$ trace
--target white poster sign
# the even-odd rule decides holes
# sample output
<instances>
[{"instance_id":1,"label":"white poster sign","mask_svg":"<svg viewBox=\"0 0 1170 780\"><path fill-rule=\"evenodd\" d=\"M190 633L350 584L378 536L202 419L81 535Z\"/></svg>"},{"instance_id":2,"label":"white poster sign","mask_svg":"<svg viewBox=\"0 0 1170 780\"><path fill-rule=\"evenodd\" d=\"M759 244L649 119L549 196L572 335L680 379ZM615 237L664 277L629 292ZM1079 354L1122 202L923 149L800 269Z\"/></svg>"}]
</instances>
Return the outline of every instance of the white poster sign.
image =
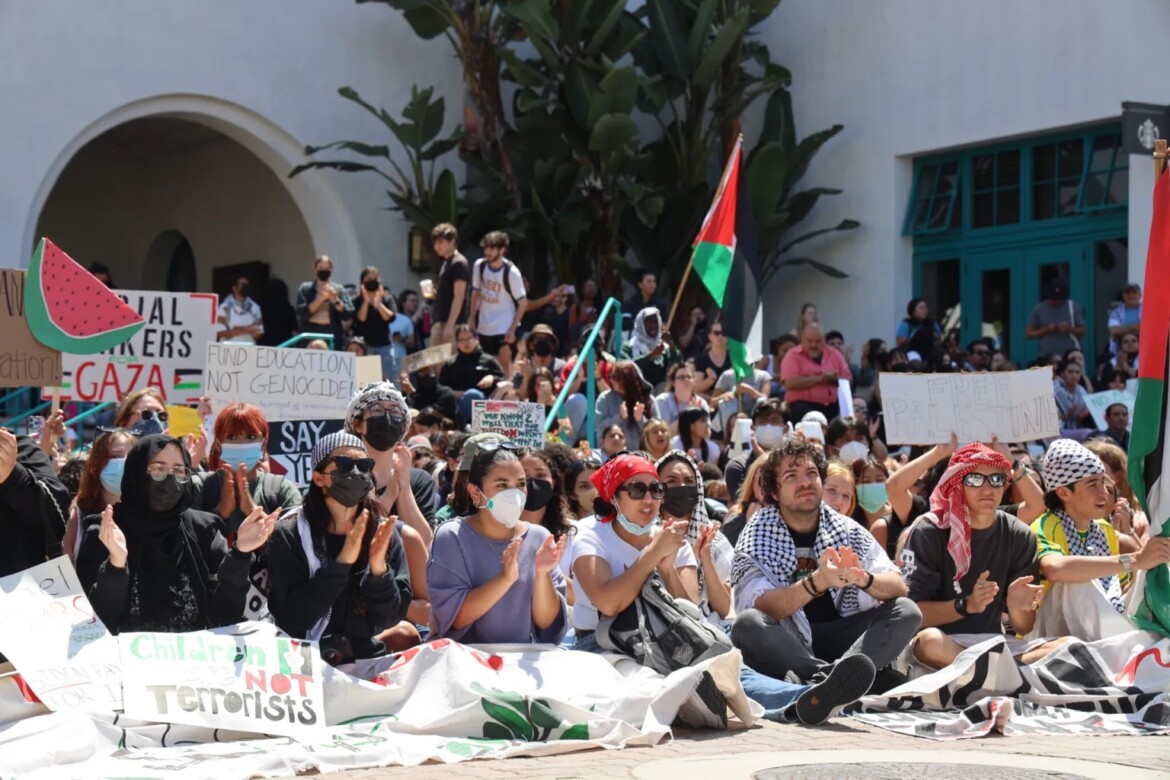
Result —
<instances>
[{"instance_id":1,"label":"white poster sign","mask_svg":"<svg viewBox=\"0 0 1170 780\"><path fill-rule=\"evenodd\" d=\"M995 435L1003 442L1023 442L1059 436L1059 419L1053 393L1051 369L1041 369L1011 372L916 374L884 373L879 377L887 440L889 444L931 444L948 442L953 431L961 442L990 442Z\"/></svg>"},{"instance_id":2,"label":"white poster sign","mask_svg":"<svg viewBox=\"0 0 1170 780\"><path fill-rule=\"evenodd\" d=\"M1118 403L1125 405L1129 412L1130 424L1126 427L1131 430L1134 407L1136 399L1135 395L1127 391L1110 390L1086 395L1086 405L1093 418L1095 424L1099 430L1105 430L1108 426L1106 419L1106 413L1109 407Z\"/></svg>"},{"instance_id":3,"label":"white poster sign","mask_svg":"<svg viewBox=\"0 0 1170 780\"><path fill-rule=\"evenodd\" d=\"M838 396L839 414L843 417L850 417L854 415L852 386L849 379L840 378L838 381Z\"/></svg>"},{"instance_id":4,"label":"white poster sign","mask_svg":"<svg viewBox=\"0 0 1170 780\"><path fill-rule=\"evenodd\" d=\"M206 386L215 414L231 403L250 403L261 409L269 420L342 419L356 388L356 365L353 353L322 350L280 348L234 343L208 343L206 350Z\"/></svg>"},{"instance_id":5,"label":"white poster sign","mask_svg":"<svg viewBox=\"0 0 1170 780\"><path fill-rule=\"evenodd\" d=\"M270 421L268 449L271 471L288 479L301 487L308 487L311 481L312 469L312 451L317 442L325 436L342 430L343 422L340 418L331 420L312 420Z\"/></svg>"},{"instance_id":6,"label":"white poster sign","mask_svg":"<svg viewBox=\"0 0 1170 780\"><path fill-rule=\"evenodd\" d=\"M472 420L471 429L472 433L491 432L502 434L518 446L542 449L545 443L544 424L546 412L544 406L538 403L515 401L497 401L483 400L472 402Z\"/></svg>"},{"instance_id":7,"label":"white poster sign","mask_svg":"<svg viewBox=\"0 0 1170 780\"><path fill-rule=\"evenodd\" d=\"M61 399L91 402L119 402L129 393L147 387L157 388L168 404L196 404L204 393L204 367L207 343L216 341L218 296L207 293L177 293L142 291L117 291L115 292L144 318L146 325L128 340L106 352L93 355L63 355L63 377Z\"/></svg>"},{"instance_id":8,"label":"white poster sign","mask_svg":"<svg viewBox=\"0 0 1170 780\"><path fill-rule=\"evenodd\" d=\"M325 726L322 664L316 643L268 634L221 634L204 631L181 634L147 633L122 633L118 638L122 656L124 708L127 716L155 722L176 723L311 739Z\"/></svg>"},{"instance_id":9,"label":"white poster sign","mask_svg":"<svg viewBox=\"0 0 1170 780\"><path fill-rule=\"evenodd\" d=\"M95 614L67 557L62 556L21 572L0 578L0 627L0 649L14 665L37 697L52 710L65 711L77 709L104 711L119 709L122 703L118 644Z\"/></svg>"}]
</instances>

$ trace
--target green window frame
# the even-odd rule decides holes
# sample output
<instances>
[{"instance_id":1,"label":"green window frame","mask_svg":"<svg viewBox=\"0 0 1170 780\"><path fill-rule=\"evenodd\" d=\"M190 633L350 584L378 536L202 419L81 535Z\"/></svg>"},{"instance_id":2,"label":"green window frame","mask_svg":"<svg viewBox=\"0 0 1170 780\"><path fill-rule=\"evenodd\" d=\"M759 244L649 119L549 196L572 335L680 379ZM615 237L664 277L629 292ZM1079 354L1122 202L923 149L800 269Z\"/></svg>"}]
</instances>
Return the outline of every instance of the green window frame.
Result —
<instances>
[{"instance_id":1,"label":"green window frame","mask_svg":"<svg viewBox=\"0 0 1170 780\"><path fill-rule=\"evenodd\" d=\"M1129 156L1123 147L1121 134L1117 132L1096 135L1091 138L1085 162L1085 171L1078 194L1077 209L1082 212L1094 212L1125 207L1128 202L1129 168Z\"/></svg>"},{"instance_id":2,"label":"green window frame","mask_svg":"<svg viewBox=\"0 0 1170 780\"><path fill-rule=\"evenodd\" d=\"M1021 199L1022 160L1023 152L1019 147L1003 150L971 155L969 161L972 171L971 225L973 229L1019 224L1022 220Z\"/></svg>"},{"instance_id":3,"label":"green window frame","mask_svg":"<svg viewBox=\"0 0 1170 780\"><path fill-rule=\"evenodd\" d=\"M947 160L916 167L911 200L906 216L903 230L904 234L917 236L944 233L954 227L959 220L959 212L955 209L962 187L962 168L959 160Z\"/></svg>"}]
</instances>

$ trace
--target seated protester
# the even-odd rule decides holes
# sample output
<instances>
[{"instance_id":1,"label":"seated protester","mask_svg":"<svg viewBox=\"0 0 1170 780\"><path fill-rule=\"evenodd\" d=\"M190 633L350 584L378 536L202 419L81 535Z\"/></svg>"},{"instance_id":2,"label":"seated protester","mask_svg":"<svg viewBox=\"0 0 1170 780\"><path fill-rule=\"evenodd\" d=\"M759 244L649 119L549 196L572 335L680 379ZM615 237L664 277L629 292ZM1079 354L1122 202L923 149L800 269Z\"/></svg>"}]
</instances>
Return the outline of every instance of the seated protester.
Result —
<instances>
[{"instance_id":1,"label":"seated protester","mask_svg":"<svg viewBox=\"0 0 1170 780\"><path fill-rule=\"evenodd\" d=\"M0 525L4 530L5 542L0 548L0 576L16 573L62 554L61 538L64 534L70 501L68 491L59 479L49 457L33 438L0 429Z\"/></svg>"},{"instance_id":2,"label":"seated protester","mask_svg":"<svg viewBox=\"0 0 1170 780\"><path fill-rule=\"evenodd\" d=\"M1060 429L1063 436L1075 438L1080 441L1097 429L1088 408L1087 393L1081 382L1083 377L1083 365L1073 359L1063 359L1057 369L1058 378L1054 380L1054 396L1060 421Z\"/></svg>"},{"instance_id":3,"label":"seated protester","mask_svg":"<svg viewBox=\"0 0 1170 780\"><path fill-rule=\"evenodd\" d=\"M922 613L907 597L901 574L867 530L822 503L826 461L814 443L790 436L768 454L760 470L765 506L754 516L737 541L732 573L736 617L731 636L749 666L776 679L784 679L791 673L804 682L818 679L842 659L855 654L866 655L880 671L896 659L918 629Z\"/></svg>"},{"instance_id":4,"label":"seated protester","mask_svg":"<svg viewBox=\"0 0 1170 780\"><path fill-rule=\"evenodd\" d=\"M842 461L838 459L831 459L827 461L826 476L823 482L823 502L838 513L847 516L852 516L857 506L857 494L853 469Z\"/></svg>"},{"instance_id":5,"label":"seated protester","mask_svg":"<svg viewBox=\"0 0 1170 780\"><path fill-rule=\"evenodd\" d=\"M722 532L733 546L737 543L739 536L750 520L763 505L763 495L760 483L760 468L764 462L762 458L754 461L748 469L736 501L729 509L726 519L722 525Z\"/></svg>"},{"instance_id":6,"label":"seated protester","mask_svg":"<svg viewBox=\"0 0 1170 780\"><path fill-rule=\"evenodd\" d=\"M1151 534L1151 527L1149 519L1141 508L1128 479L1128 457L1126 451L1109 441L1100 439L1091 439L1084 445L1102 460L1107 474L1113 482L1114 501L1107 518L1119 535L1120 550L1124 552L1136 552Z\"/></svg>"},{"instance_id":7,"label":"seated protester","mask_svg":"<svg viewBox=\"0 0 1170 780\"><path fill-rule=\"evenodd\" d=\"M597 495L597 491L591 479L592 475L600 468L601 462L599 458L589 458L574 461L566 472L564 482L564 490L567 502L567 519L575 523L593 515L593 501Z\"/></svg>"},{"instance_id":8,"label":"seated protester","mask_svg":"<svg viewBox=\"0 0 1170 780\"><path fill-rule=\"evenodd\" d=\"M729 584L734 548L720 531L720 524L709 519L703 479L697 464L683 451L675 450L655 462L659 478L666 486L662 507L662 516L665 522L671 521L688 523L687 538L698 561L699 606L708 622L727 631L732 613L731 594Z\"/></svg>"},{"instance_id":9,"label":"seated protester","mask_svg":"<svg viewBox=\"0 0 1170 780\"><path fill-rule=\"evenodd\" d=\"M489 398L499 382L504 379L504 371L497 359L487 353L481 348L477 337L468 324L456 326L456 354L442 367L438 381L453 390L459 398L458 407L464 425L471 423L472 402Z\"/></svg>"},{"instance_id":10,"label":"seated protester","mask_svg":"<svg viewBox=\"0 0 1170 780\"><path fill-rule=\"evenodd\" d=\"M950 665L963 649L995 636L1003 636L1002 616L1006 612L1013 628L1019 635L1031 632L1044 589L1032 583L1037 573L1035 538L1027 524L999 509L1012 464L1000 453L976 442L957 449L930 500L931 511L914 524L903 549L904 571L912 598L922 610L924 627L912 644L913 658L919 663L935 670ZM1040 660L1064 641L1025 641L1008 637L1007 643L1012 655L1025 664Z\"/></svg>"},{"instance_id":11,"label":"seated protester","mask_svg":"<svg viewBox=\"0 0 1170 780\"><path fill-rule=\"evenodd\" d=\"M883 549L887 549L888 537L888 523L878 527L878 521L889 516L891 511L886 484L890 474L884 463L870 452L863 457L853 460L850 467L856 487L857 506L851 516L871 533ZM846 445L846 449L858 446L858 442Z\"/></svg>"},{"instance_id":12,"label":"seated protester","mask_svg":"<svg viewBox=\"0 0 1170 780\"><path fill-rule=\"evenodd\" d=\"M432 601L431 638L448 638L470 644L521 643L559 644L567 629L564 581L558 567L567 539L557 542L545 527L520 520L527 502L527 478L510 442L477 443L466 480L460 484L455 506L461 516L441 526L436 534L426 572Z\"/></svg>"},{"instance_id":13,"label":"seated protester","mask_svg":"<svg viewBox=\"0 0 1170 780\"><path fill-rule=\"evenodd\" d=\"M456 507L456 496L466 482L467 475L480 443L490 441L504 442L508 440L503 435L491 432L468 435L462 444L461 453L454 476L451 483L451 489L447 502L436 512L436 526L443 525L458 516L458 511Z\"/></svg>"},{"instance_id":14,"label":"seated protester","mask_svg":"<svg viewBox=\"0 0 1170 780\"><path fill-rule=\"evenodd\" d=\"M1124 616L1133 572L1149 570L1170 561L1170 538L1156 537L1148 540L1137 555L1120 554L1118 534L1104 518L1113 506L1108 490L1106 469L1099 457L1074 440L1058 439L1050 445L1044 461L1045 500L1049 510L1032 524L1032 531L1037 536L1039 567L1045 581L1046 596L1036 618L1033 634L1037 636L1071 635L1088 642L1133 630L1133 625Z\"/></svg>"},{"instance_id":15,"label":"seated protester","mask_svg":"<svg viewBox=\"0 0 1170 780\"><path fill-rule=\"evenodd\" d=\"M670 428L663 420L653 419L644 425L639 441L639 447L644 451L655 461L668 453L672 450Z\"/></svg>"},{"instance_id":16,"label":"seated protester","mask_svg":"<svg viewBox=\"0 0 1170 780\"><path fill-rule=\"evenodd\" d=\"M667 375L667 390L654 398L655 417L664 421L669 425L672 433L678 433L678 418L681 411L691 408L697 408L710 412L710 408L704 399L694 392L696 376L695 371L689 363L677 363L670 366Z\"/></svg>"},{"instance_id":17,"label":"seated protester","mask_svg":"<svg viewBox=\"0 0 1170 780\"><path fill-rule=\"evenodd\" d=\"M448 419L453 420L459 416L458 397L453 389L439 382L439 366L428 366L417 369L412 380L405 371L399 377L399 385L407 399L410 408L416 410L430 409Z\"/></svg>"},{"instance_id":18,"label":"seated protester","mask_svg":"<svg viewBox=\"0 0 1170 780\"><path fill-rule=\"evenodd\" d=\"M83 518L100 514L106 506L120 503L122 479L126 458L138 439L128 431L121 429L103 429L95 440L85 464L78 493L70 511L63 542L66 553L75 564L84 534Z\"/></svg>"},{"instance_id":19,"label":"seated protester","mask_svg":"<svg viewBox=\"0 0 1170 780\"><path fill-rule=\"evenodd\" d=\"M654 415L651 387L644 379L634 361L622 360L612 367L609 382L611 388L600 393L596 402L596 427L603 430L615 425L620 426L626 441L632 444L639 441L642 428Z\"/></svg>"},{"instance_id":20,"label":"seated protester","mask_svg":"<svg viewBox=\"0 0 1170 780\"><path fill-rule=\"evenodd\" d=\"M574 530L567 516L567 505L564 493L562 473L551 455L544 449L525 448L517 453L526 476L527 484L527 498L521 518L524 522L542 526L551 533L557 542Z\"/></svg>"},{"instance_id":21,"label":"seated protester","mask_svg":"<svg viewBox=\"0 0 1170 780\"><path fill-rule=\"evenodd\" d=\"M631 358L638 368L643 378L655 389L667 381L669 367L682 362L682 356L678 349L671 344L669 332L662 327L662 316L657 308L649 307L641 310L635 318L632 341L626 344L629 348L628 355L623 348L623 357Z\"/></svg>"},{"instance_id":22,"label":"seated protester","mask_svg":"<svg viewBox=\"0 0 1170 780\"><path fill-rule=\"evenodd\" d=\"M162 434L141 437L128 454L125 464L120 503L103 510L100 523L88 525L77 560L77 572L97 615L113 634L130 631L186 632L237 623L243 618L252 553L267 541L277 518L257 507L240 526L232 549L221 533L218 518L192 508L190 460L179 440Z\"/></svg>"},{"instance_id":23,"label":"seated protester","mask_svg":"<svg viewBox=\"0 0 1170 780\"><path fill-rule=\"evenodd\" d=\"M717 380L711 402L717 421L719 430L723 432L725 438L731 438L729 419L737 413L751 414L759 403L770 399L771 376L767 371L753 367L751 376L740 381L734 368L726 370Z\"/></svg>"},{"instance_id":24,"label":"seated protester","mask_svg":"<svg viewBox=\"0 0 1170 780\"><path fill-rule=\"evenodd\" d=\"M710 416L706 410L699 408L692 408L681 411L678 420L678 434L671 441L671 448L683 451L700 463L715 463L718 459L721 451L719 446L709 439L711 435Z\"/></svg>"},{"instance_id":25,"label":"seated protester","mask_svg":"<svg viewBox=\"0 0 1170 780\"><path fill-rule=\"evenodd\" d=\"M787 431L783 402L770 399L756 404L751 413L751 447L749 451L731 458L724 469L724 477L729 493L734 496L739 494L747 470L757 459L782 441ZM724 431L724 441L730 441L732 430Z\"/></svg>"},{"instance_id":26,"label":"seated protester","mask_svg":"<svg viewBox=\"0 0 1170 780\"><path fill-rule=\"evenodd\" d=\"M395 524L385 519L372 496L374 459L369 458L360 439L344 431L323 436L312 449L313 474L303 507L279 520L268 546L270 584L269 608L278 627L292 637L321 641L322 656L332 665L385 654L393 632L405 617L413 597L404 548Z\"/></svg>"}]
</instances>

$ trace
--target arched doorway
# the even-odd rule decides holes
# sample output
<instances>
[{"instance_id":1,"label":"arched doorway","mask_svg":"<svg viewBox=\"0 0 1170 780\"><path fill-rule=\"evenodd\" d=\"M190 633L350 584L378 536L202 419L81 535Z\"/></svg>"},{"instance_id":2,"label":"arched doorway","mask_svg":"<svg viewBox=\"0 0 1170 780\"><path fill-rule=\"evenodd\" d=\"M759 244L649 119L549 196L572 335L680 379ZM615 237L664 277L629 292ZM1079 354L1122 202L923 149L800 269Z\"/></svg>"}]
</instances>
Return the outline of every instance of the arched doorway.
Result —
<instances>
[{"instance_id":1,"label":"arched doorway","mask_svg":"<svg viewBox=\"0 0 1170 780\"><path fill-rule=\"evenodd\" d=\"M142 288L152 290L163 290L171 292L192 292L198 289L196 258L190 242L181 232L174 230L165 230L154 239L141 263Z\"/></svg>"}]
</instances>

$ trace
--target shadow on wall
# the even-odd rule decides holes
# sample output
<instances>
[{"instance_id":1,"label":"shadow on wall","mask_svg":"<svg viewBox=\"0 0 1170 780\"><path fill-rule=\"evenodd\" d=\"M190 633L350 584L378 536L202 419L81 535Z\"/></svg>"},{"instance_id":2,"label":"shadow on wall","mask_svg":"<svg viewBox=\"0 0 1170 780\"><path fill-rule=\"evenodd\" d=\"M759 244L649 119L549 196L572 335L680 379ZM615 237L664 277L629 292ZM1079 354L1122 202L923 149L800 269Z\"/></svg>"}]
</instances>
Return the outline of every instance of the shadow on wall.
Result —
<instances>
[{"instance_id":1,"label":"shadow on wall","mask_svg":"<svg viewBox=\"0 0 1170 780\"><path fill-rule=\"evenodd\" d=\"M175 230L165 230L152 241L143 261L141 277L141 289L177 292L195 292L198 286L195 256L190 243L183 234Z\"/></svg>"}]
</instances>

